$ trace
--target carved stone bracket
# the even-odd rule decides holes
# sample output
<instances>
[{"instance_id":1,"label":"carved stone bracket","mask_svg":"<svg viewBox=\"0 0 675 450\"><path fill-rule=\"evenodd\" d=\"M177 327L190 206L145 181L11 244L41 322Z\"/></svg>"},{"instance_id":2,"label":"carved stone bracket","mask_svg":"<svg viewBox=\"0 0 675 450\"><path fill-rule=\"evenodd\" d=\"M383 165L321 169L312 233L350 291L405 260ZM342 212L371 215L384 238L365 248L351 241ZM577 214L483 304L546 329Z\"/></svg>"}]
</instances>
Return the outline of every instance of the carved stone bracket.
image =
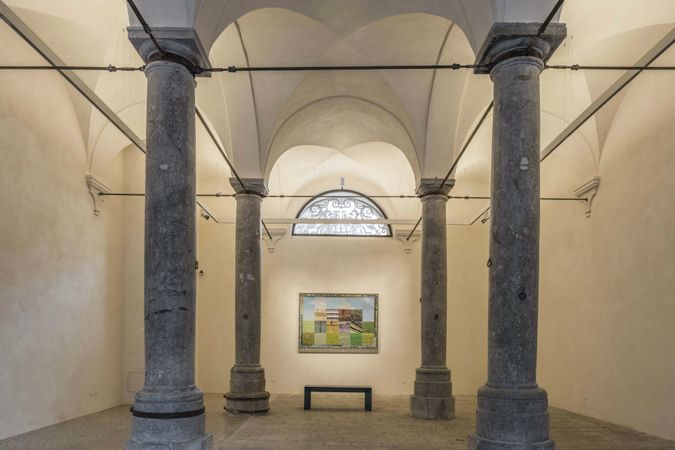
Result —
<instances>
[{"instance_id":1,"label":"carved stone bracket","mask_svg":"<svg viewBox=\"0 0 675 450\"><path fill-rule=\"evenodd\" d=\"M287 230L283 228L270 228L268 233L271 235L271 239L266 232L263 232L263 239L266 243L268 252L270 253L274 253L276 248L276 244L287 234Z\"/></svg>"},{"instance_id":2,"label":"carved stone bracket","mask_svg":"<svg viewBox=\"0 0 675 450\"><path fill-rule=\"evenodd\" d=\"M591 210L593 201L597 193L600 183L600 177L595 176L575 190L575 196L582 199L586 199L586 216L590 218L592 210Z\"/></svg>"},{"instance_id":3,"label":"carved stone bracket","mask_svg":"<svg viewBox=\"0 0 675 450\"><path fill-rule=\"evenodd\" d=\"M395 229L393 232L393 236L396 240L400 241L403 245L405 253L407 254L411 253L413 244L421 239L421 231L419 227L411 234L412 229ZM409 235L411 237L408 239Z\"/></svg>"},{"instance_id":4,"label":"carved stone bracket","mask_svg":"<svg viewBox=\"0 0 675 450\"><path fill-rule=\"evenodd\" d=\"M100 213L100 209L104 199L100 194L103 193L107 193L111 192L110 188L92 174L88 174L85 178L91 196L93 201L94 207L94 213L97 217Z\"/></svg>"}]
</instances>

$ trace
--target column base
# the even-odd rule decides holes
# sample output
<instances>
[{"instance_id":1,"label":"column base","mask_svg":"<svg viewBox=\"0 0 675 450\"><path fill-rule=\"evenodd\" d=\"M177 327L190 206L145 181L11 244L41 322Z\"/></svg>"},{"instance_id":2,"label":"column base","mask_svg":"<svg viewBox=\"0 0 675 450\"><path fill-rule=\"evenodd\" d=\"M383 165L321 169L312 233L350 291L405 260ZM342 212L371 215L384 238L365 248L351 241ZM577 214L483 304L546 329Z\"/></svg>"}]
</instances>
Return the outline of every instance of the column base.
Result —
<instances>
[{"instance_id":1,"label":"column base","mask_svg":"<svg viewBox=\"0 0 675 450\"><path fill-rule=\"evenodd\" d=\"M495 388L483 385L478 391L478 399L476 432L469 435L469 449L511 449L515 450L544 449L555 449L555 444L549 434L549 421L547 395L545 390L538 388Z\"/></svg>"},{"instance_id":2,"label":"column base","mask_svg":"<svg viewBox=\"0 0 675 450\"><path fill-rule=\"evenodd\" d=\"M133 435L126 445L126 450L213 450L213 436L210 434L202 434L204 435L195 436L191 438L174 440L154 440L150 437L149 440L138 440ZM148 430L155 427L147 424L134 424L133 428L139 428ZM174 421L169 427L173 429L177 425ZM165 431L163 434L167 434Z\"/></svg>"},{"instance_id":3,"label":"column base","mask_svg":"<svg viewBox=\"0 0 675 450\"><path fill-rule=\"evenodd\" d=\"M263 415L269 413L269 399L270 395L267 391L259 394L239 394L230 392L226 394L225 393L226 403L225 409L232 414L257 415Z\"/></svg>"},{"instance_id":4,"label":"column base","mask_svg":"<svg viewBox=\"0 0 675 450\"><path fill-rule=\"evenodd\" d=\"M549 440L541 443L519 444L515 444L511 442L504 442L494 441L482 438L473 433L471 433L468 438L468 449L471 450L545 450L551 450L555 449L555 444L553 440Z\"/></svg>"},{"instance_id":5,"label":"column base","mask_svg":"<svg viewBox=\"0 0 675 450\"><path fill-rule=\"evenodd\" d=\"M141 413L150 416L154 415L157 417L141 417L134 415L132 419L132 434L126 445L126 450L154 449L189 450L211 450L213 446L212 435L205 432L205 414L202 408L200 414L189 417L175 417L185 413Z\"/></svg>"},{"instance_id":6,"label":"column base","mask_svg":"<svg viewBox=\"0 0 675 450\"><path fill-rule=\"evenodd\" d=\"M454 397L418 397L414 395L410 395L410 401L411 415L416 418L432 420L446 420L454 418Z\"/></svg>"},{"instance_id":7,"label":"column base","mask_svg":"<svg viewBox=\"0 0 675 450\"><path fill-rule=\"evenodd\" d=\"M255 414L266 414L269 410L269 399L270 395L265 389L265 378L264 369L259 366L234 366L231 370L230 387L230 391L224 395L226 402L225 409L232 414L244 414L248 415Z\"/></svg>"},{"instance_id":8,"label":"column base","mask_svg":"<svg viewBox=\"0 0 675 450\"><path fill-rule=\"evenodd\" d=\"M181 389L171 388L158 388L145 386L135 397L135 402L132 411L132 432L126 448L130 450L147 449L212 450L212 436L205 431L205 413L202 392L193 385Z\"/></svg>"},{"instance_id":9,"label":"column base","mask_svg":"<svg viewBox=\"0 0 675 450\"><path fill-rule=\"evenodd\" d=\"M432 420L441 420L454 418L454 398L452 395L452 387L450 371L447 367L421 367L416 370L416 375L414 393L410 398L410 404L411 414L413 417Z\"/></svg>"}]
</instances>

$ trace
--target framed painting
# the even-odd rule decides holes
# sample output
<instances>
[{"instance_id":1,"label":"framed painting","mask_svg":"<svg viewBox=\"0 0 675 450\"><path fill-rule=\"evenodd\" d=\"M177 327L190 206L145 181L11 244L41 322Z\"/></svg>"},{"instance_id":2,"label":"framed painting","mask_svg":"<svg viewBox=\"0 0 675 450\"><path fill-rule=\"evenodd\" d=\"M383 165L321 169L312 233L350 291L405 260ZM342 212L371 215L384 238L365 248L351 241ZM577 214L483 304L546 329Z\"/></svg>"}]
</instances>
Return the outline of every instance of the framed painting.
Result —
<instances>
[{"instance_id":1,"label":"framed painting","mask_svg":"<svg viewBox=\"0 0 675 450\"><path fill-rule=\"evenodd\" d=\"M299 353L378 353L378 294L335 294L299 293Z\"/></svg>"}]
</instances>

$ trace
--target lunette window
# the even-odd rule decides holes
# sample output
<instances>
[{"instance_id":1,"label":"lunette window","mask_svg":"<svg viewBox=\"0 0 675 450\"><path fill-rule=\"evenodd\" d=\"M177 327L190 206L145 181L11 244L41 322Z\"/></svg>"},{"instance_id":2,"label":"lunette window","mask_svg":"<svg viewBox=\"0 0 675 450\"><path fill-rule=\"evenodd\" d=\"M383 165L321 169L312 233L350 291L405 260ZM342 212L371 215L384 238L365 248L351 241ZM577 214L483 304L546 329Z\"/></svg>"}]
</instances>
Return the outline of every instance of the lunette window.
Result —
<instances>
[{"instance_id":1,"label":"lunette window","mask_svg":"<svg viewBox=\"0 0 675 450\"><path fill-rule=\"evenodd\" d=\"M300 219L322 219L326 222L316 223L295 223L291 234L305 236L355 236L388 237L393 236L390 225L382 223L358 223L358 221L367 220L386 219L384 212L373 200L357 192L342 189L326 192L318 195L305 204L296 217ZM345 222L337 223L328 223L334 219L354 220L354 223Z\"/></svg>"}]
</instances>

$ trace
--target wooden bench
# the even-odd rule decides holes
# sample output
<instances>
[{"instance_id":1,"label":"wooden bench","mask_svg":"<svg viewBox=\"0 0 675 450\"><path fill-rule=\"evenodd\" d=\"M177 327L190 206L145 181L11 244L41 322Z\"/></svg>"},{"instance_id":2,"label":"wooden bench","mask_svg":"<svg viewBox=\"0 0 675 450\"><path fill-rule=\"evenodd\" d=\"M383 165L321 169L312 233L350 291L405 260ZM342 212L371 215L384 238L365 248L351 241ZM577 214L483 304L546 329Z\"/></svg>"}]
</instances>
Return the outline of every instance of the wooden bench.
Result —
<instances>
[{"instance_id":1,"label":"wooden bench","mask_svg":"<svg viewBox=\"0 0 675 450\"><path fill-rule=\"evenodd\" d=\"M351 393L365 393L365 402L364 406L366 411L372 411L372 387L368 386L329 386L307 385L304 389L304 409L307 410L311 409L311 396L312 392L325 392L340 393L344 392Z\"/></svg>"}]
</instances>

